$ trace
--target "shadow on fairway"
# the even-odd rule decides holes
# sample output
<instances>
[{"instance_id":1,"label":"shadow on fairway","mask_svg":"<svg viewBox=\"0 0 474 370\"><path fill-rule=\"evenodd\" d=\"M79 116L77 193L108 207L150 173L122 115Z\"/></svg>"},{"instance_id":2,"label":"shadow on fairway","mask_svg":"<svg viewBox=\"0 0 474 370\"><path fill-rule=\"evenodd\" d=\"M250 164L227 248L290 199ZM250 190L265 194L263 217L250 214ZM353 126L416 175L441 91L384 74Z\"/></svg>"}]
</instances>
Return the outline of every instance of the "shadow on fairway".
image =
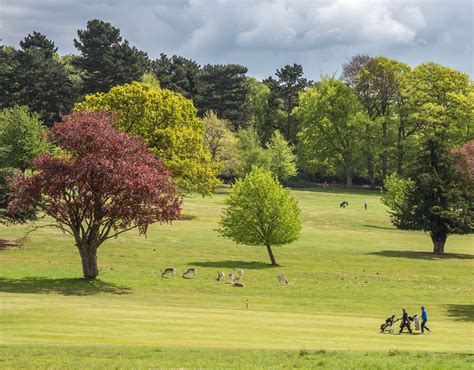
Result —
<instances>
[{"instance_id":1,"label":"shadow on fairway","mask_svg":"<svg viewBox=\"0 0 474 370\"><path fill-rule=\"evenodd\" d=\"M194 266L204 267L217 268L223 268L232 269L236 268L249 269L263 269L277 267L281 267L280 265L274 266L273 265L255 261L247 262L249 261L238 261L227 260L223 261L203 262L191 262L187 265Z\"/></svg>"},{"instance_id":2,"label":"shadow on fairway","mask_svg":"<svg viewBox=\"0 0 474 370\"><path fill-rule=\"evenodd\" d=\"M369 225L365 224L366 225L362 225L363 227L370 228L386 230L398 230L394 227L386 227L373 225Z\"/></svg>"},{"instance_id":3,"label":"shadow on fairway","mask_svg":"<svg viewBox=\"0 0 474 370\"><path fill-rule=\"evenodd\" d=\"M470 304L463 305L459 304L449 304L448 306L447 304L448 311L448 315L454 318L459 321L466 321L473 322L474 320L474 305Z\"/></svg>"},{"instance_id":4,"label":"shadow on fairway","mask_svg":"<svg viewBox=\"0 0 474 370\"><path fill-rule=\"evenodd\" d=\"M442 255L436 255L430 252L410 251L384 250L386 251L381 251L369 253L368 254L381 256L388 257L406 258L417 259L436 260L443 259L474 259L474 255L464 254L446 253Z\"/></svg>"},{"instance_id":5,"label":"shadow on fairway","mask_svg":"<svg viewBox=\"0 0 474 370\"><path fill-rule=\"evenodd\" d=\"M124 286L120 286L99 280L88 280L77 278L52 279L43 277L26 277L19 279L14 279L0 278L0 292L15 293L45 294L54 293L70 296L74 295L79 296L83 296L92 295L100 293L119 294L129 294L131 289Z\"/></svg>"}]
</instances>

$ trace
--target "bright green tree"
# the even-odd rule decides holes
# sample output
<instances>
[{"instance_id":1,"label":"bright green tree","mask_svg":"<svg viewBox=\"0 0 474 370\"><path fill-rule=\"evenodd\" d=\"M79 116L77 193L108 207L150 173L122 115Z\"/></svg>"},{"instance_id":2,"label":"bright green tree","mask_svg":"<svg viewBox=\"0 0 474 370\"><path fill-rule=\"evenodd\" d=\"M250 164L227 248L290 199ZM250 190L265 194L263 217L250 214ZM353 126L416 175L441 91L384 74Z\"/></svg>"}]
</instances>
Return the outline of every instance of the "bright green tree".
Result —
<instances>
[{"instance_id":1,"label":"bright green tree","mask_svg":"<svg viewBox=\"0 0 474 370\"><path fill-rule=\"evenodd\" d=\"M240 152L241 160L241 173L239 174L241 177L249 173L255 167L262 168L268 170L270 169L270 163L271 159L268 151L260 144L258 136L255 130L251 129L239 130L236 135L238 142L237 147Z\"/></svg>"},{"instance_id":2,"label":"bright green tree","mask_svg":"<svg viewBox=\"0 0 474 370\"><path fill-rule=\"evenodd\" d=\"M269 153L271 162L270 165L270 171L281 181L287 180L289 178L296 175L297 171L293 149L285 139L278 129L273 134L270 140L267 144L267 149Z\"/></svg>"},{"instance_id":3,"label":"bright green tree","mask_svg":"<svg viewBox=\"0 0 474 370\"><path fill-rule=\"evenodd\" d=\"M46 128L36 113L32 113L26 106L16 106L12 108L5 109L0 112L0 147L6 148L0 157L0 168L13 168L18 169L23 172L29 167L29 163L31 159L46 151L49 147L46 137Z\"/></svg>"},{"instance_id":4,"label":"bright green tree","mask_svg":"<svg viewBox=\"0 0 474 370\"><path fill-rule=\"evenodd\" d=\"M272 246L280 246L291 243L299 238L301 229L300 212L297 201L292 197L289 190L282 187L269 171L259 168L254 168L247 176L237 182L234 190L226 200L228 207L224 209L219 225L219 232L221 236L228 238L239 244L262 246L266 247L273 267L277 265L272 250Z\"/></svg>"},{"instance_id":5,"label":"bright green tree","mask_svg":"<svg viewBox=\"0 0 474 370\"><path fill-rule=\"evenodd\" d=\"M300 122L300 126L298 148L299 160L302 168L310 173L338 174L342 172L345 176L347 186L351 186L353 176L356 170L361 156L360 149L361 137L368 118L364 112L362 106L354 92L344 83L334 78L324 78L319 84L308 89L300 95L300 104L296 113Z\"/></svg>"},{"instance_id":6,"label":"bright green tree","mask_svg":"<svg viewBox=\"0 0 474 370\"><path fill-rule=\"evenodd\" d=\"M217 177L220 165L212 161L210 153L204 142L204 128L202 120L197 117L195 108L192 102L181 95L170 90L155 88L145 83L134 82L132 83L113 87L108 93L98 93L86 96L84 101L76 105L75 109L98 110L112 111L115 115L117 128L123 131L139 135L145 140L156 155L164 160L166 165L175 175L177 184L183 192L196 191L204 195L210 194L219 182Z\"/></svg>"}]
</instances>

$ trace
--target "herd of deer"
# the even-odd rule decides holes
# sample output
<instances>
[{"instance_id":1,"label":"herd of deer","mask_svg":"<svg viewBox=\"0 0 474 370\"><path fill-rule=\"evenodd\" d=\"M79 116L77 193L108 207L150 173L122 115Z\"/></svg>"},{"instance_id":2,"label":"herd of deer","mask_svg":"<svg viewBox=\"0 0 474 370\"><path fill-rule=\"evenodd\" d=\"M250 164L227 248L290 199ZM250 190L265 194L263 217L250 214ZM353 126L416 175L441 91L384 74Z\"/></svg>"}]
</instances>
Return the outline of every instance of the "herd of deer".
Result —
<instances>
[{"instance_id":1,"label":"herd of deer","mask_svg":"<svg viewBox=\"0 0 474 370\"><path fill-rule=\"evenodd\" d=\"M234 287L246 287L242 282L244 277L244 270L240 269L237 269L237 276L233 273L229 273L228 276L229 280L228 284L230 284ZM182 277L187 279L196 277L198 272L197 268L189 268L183 272ZM171 277L176 277L176 268L166 268L165 270L161 270L162 277L166 278ZM281 275L277 275L277 280L283 285L288 285L288 281L285 276ZM224 271L217 271L217 281L224 281L226 275Z\"/></svg>"}]
</instances>

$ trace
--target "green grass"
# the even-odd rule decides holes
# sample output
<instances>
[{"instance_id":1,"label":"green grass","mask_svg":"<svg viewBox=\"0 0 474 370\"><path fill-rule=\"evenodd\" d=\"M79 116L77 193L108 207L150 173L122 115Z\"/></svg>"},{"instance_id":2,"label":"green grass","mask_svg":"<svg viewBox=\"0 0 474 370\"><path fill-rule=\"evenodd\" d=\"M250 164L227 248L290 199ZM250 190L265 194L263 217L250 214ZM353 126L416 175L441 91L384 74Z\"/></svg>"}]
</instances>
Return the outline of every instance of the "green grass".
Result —
<instances>
[{"instance_id":1,"label":"green grass","mask_svg":"<svg viewBox=\"0 0 474 370\"><path fill-rule=\"evenodd\" d=\"M293 191L302 208L303 228L301 239L292 245L273 249L280 267L270 267L265 248L237 245L219 237L215 231L227 189L222 190L212 198L191 197L184 201L184 219L169 225L152 225L146 239L131 232L104 244L99 251L100 276L96 282L83 281L79 256L70 238L53 228L38 229L22 248L4 247L0 256L0 367L70 367L73 360L76 367L248 367L286 368L290 367L401 368L471 368L474 349L473 236L453 236L448 239L446 256L437 259L430 253L432 248L430 238L423 233L398 231L391 226L385 209L376 194L362 191L346 192L337 189ZM380 335L377 327L390 314L400 315L401 307L406 307L410 313L417 313L421 304L427 305L432 331L430 335ZM217 270L231 271L235 268L244 268L246 287L239 289L215 280ZM191 266L199 268L197 279L161 278L159 268L174 267L181 271ZM0 239L18 238L27 230L26 226L5 228L1 226ZM288 287L280 286L275 278L282 273L291 281ZM349 209L338 208L342 200L349 200ZM363 209L363 199L369 200L368 212Z\"/></svg>"}]
</instances>

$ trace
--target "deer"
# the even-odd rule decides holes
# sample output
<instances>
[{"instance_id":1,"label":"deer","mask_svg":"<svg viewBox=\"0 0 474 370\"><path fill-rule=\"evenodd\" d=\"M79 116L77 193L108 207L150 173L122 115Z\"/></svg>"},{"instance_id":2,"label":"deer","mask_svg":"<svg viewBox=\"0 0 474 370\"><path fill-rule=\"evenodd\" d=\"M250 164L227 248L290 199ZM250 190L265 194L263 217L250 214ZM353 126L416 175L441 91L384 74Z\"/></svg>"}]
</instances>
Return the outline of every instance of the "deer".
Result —
<instances>
[{"instance_id":1,"label":"deer","mask_svg":"<svg viewBox=\"0 0 474 370\"><path fill-rule=\"evenodd\" d=\"M191 278L196 277L197 273L198 273L197 269L193 268L189 268L183 273L182 277L185 278Z\"/></svg>"},{"instance_id":2,"label":"deer","mask_svg":"<svg viewBox=\"0 0 474 370\"><path fill-rule=\"evenodd\" d=\"M237 276L236 279L237 280L242 280L244 275L244 270L242 269L237 269L238 278Z\"/></svg>"},{"instance_id":3,"label":"deer","mask_svg":"<svg viewBox=\"0 0 474 370\"><path fill-rule=\"evenodd\" d=\"M233 287L245 287L245 285L241 283L237 282L235 282L234 284L233 282Z\"/></svg>"},{"instance_id":4,"label":"deer","mask_svg":"<svg viewBox=\"0 0 474 370\"><path fill-rule=\"evenodd\" d=\"M287 286L288 285L288 281L286 277L282 275L278 275L280 276L277 276L278 281L283 285Z\"/></svg>"},{"instance_id":5,"label":"deer","mask_svg":"<svg viewBox=\"0 0 474 370\"><path fill-rule=\"evenodd\" d=\"M225 272L221 271L218 271L217 274L217 279L215 280L220 281L221 281L225 279Z\"/></svg>"},{"instance_id":6,"label":"deer","mask_svg":"<svg viewBox=\"0 0 474 370\"><path fill-rule=\"evenodd\" d=\"M234 282L235 277L233 273L230 273L228 274L229 278L229 283L231 284L235 283Z\"/></svg>"},{"instance_id":7,"label":"deer","mask_svg":"<svg viewBox=\"0 0 474 370\"><path fill-rule=\"evenodd\" d=\"M176 269L172 268L166 268L164 271L162 270L161 269L162 277L166 277L175 276L176 274Z\"/></svg>"}]
</instances>

